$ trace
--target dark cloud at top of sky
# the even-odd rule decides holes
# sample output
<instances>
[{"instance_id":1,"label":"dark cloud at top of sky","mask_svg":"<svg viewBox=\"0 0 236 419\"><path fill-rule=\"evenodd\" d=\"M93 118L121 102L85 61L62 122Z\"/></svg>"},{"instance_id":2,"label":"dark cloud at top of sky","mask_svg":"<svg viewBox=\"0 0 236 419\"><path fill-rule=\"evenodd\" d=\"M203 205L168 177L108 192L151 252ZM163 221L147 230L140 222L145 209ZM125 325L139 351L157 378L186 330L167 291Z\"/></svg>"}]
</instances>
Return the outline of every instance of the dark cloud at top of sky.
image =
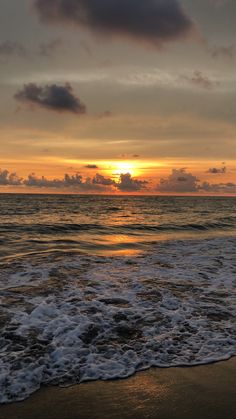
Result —
<instances>
[{"instance_id":1,"label":"dark cloud at top of sky","mask_svg":"<svg viewBox=\"0 0 236 419\"><path fill-rule=\"evenodd\" d=\"M110 36L115 35L129 37L138 40L142 40L158 47L162 46L165 42L187 37L192 35L196 30L194 23L187 15L183 9L179 0L73 0L34 0L35 7L42 21L49 22L74 24L76 26L88 29L92 32Z\"/></svg>"},{"instance_id":2,"label":"dark cloud at top of sky","mask_svg":"<svg viewBox=\"0 0 236 419\"><path fill-rule=\"evenodd\" d=\"M215 174L225 174L227 170L225 166L221 168L214 168L216 167L212 168L208 168L210 169L206 172L208 173Z\"/></svg>"},{"instance_id":3,"label":"dark cloud at top of sky","mask_svg":"<svg viewBox=\"0 0 236 419\"><path fill-rule=\"evenodd\" d=\"M14 96L17 101L33 106L37 106L46 109L58 112L68 112L78 114L84 114L86 111L86 107L74 93L72 88L70 84L66 84L63 86L54 84L50 85L42 86L32 83L23 86L23 88L17 92Z\"/></svg>"},{"instance_id":4,"label":"dark cloud at top of sky","mask_svg":"<svg viewBox=\"0 0 236 419\"><path fill-rule=\"evenodd\" d=\"M27 57L28 53L26 48L20 43L16 41L2 41L4 42L0 42L0 56L6 57L13 56L18 56L22 58L23 56L23 58Z\"/></svg>"}]
</instances>

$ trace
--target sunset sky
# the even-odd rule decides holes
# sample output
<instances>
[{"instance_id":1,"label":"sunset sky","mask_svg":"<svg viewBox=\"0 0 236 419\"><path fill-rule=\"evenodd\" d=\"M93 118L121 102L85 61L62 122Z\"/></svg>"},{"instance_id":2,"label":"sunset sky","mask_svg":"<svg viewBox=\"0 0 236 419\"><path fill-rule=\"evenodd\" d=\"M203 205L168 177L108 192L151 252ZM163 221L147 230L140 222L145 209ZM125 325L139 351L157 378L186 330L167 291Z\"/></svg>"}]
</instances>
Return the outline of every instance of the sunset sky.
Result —
<instances>
[{"instance_id":1,"label":"sunset sky","mask_svg":"<svg viewBox=\"0 0 236 419\"><path fill-rule=\"evenodd\" d=\"M1 90L0 113L1 148L0 157L0 192L100 193L236 194L236 47L235 34L236 1L231 0L0 0L0 76Z\"/></svg>"}]
</instances>

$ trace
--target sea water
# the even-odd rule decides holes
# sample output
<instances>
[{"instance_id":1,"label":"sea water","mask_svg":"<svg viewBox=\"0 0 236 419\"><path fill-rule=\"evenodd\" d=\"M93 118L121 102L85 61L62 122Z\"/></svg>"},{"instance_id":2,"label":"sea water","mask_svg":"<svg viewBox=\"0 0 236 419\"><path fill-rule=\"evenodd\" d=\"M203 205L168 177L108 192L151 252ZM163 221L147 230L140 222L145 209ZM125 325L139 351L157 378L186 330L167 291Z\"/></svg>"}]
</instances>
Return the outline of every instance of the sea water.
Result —
<instances>
[{"instance_id":1,"label":"sea water","mask_svg":"<svg viewBox=\"0 0 236 419\"><path fill-rule=\"evenodd\" d=\"M111 196L45 195L7 195L0 196L0 402L5 403L24 399L43 385L70 385L90 380L124 378L149 367L191 366L227 359L236 354L236 198Z\"/></svg>"}]
</instances>

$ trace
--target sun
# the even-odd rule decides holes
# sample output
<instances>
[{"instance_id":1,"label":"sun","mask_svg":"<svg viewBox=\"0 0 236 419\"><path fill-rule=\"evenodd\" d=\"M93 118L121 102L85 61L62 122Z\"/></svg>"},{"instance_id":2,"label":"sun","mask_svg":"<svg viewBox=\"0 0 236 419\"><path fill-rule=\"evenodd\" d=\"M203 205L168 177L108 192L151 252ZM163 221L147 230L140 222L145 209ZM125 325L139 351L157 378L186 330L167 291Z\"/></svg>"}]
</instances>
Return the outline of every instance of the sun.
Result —
<instances>
[{"instance_id":1,"label":"sun","mask_svg":"<svg viewBox=\"0 0 236 419\"><path fill-rule=\"evenodd\" d=\"M127 161L123 161L121 162L114 162L114 174L117 175L123 174L126 173L130 173L130 174L132 177L137 175L138 174L138 170L136 164L133 162Z\"/></svg>"}]
</instances>

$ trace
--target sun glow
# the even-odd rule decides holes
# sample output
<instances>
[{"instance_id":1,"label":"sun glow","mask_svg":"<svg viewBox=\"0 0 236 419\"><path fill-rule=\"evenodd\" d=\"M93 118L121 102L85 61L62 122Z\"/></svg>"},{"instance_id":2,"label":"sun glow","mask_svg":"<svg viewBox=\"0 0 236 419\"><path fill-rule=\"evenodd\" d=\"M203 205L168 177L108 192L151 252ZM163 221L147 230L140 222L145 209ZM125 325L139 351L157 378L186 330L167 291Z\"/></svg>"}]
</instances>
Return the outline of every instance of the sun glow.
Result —
<instances>
[{"instance_id":1,"label":"sun glow","mask_svg":"<svg viewBox=\"0 0 236 419\"><path fill-rule=\"evenodd\" d=\"M135 176L137 176L139 172L137 166L134 162L127 161L124 161L120 162L115 162L112 164L113 168L113 172L115 175L119 175L123 173L130 173L132 177Z\"/></svg>"}]
</instances>

